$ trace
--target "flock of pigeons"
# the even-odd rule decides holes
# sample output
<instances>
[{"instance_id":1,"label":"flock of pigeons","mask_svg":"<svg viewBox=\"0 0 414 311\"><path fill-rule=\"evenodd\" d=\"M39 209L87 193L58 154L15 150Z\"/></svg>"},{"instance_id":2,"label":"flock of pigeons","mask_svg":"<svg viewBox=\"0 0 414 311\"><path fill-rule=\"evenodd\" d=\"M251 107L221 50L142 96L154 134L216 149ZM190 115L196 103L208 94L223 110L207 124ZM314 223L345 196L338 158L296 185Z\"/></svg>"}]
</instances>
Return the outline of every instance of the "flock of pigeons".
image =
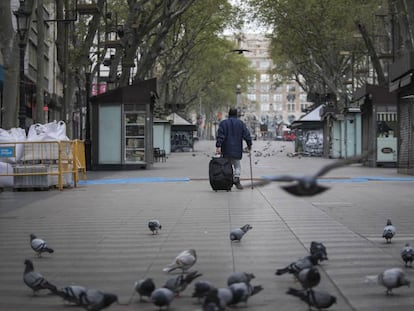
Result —
<instances>
[{"instance_id":1,"label":"flock of pigeons","mask_svg":"<svg viewBox=\"0 0 414 311\"><path fill-rule=\"evenodd\" d=\"M285 267L276 270L275 275L280 276L286 274L291 274L300 285L299 289L289 287L285 294L294 296L306 303L310 309L327 309L337 302L336 297L326 291L317 289L322 279L318 267L322 261L328 260L327 248L320 242L312 241L307 255L292 262ZM144 278L135 282L134 287L140 301L149 301L161 309L168 309L173 300L181 294L196 279L203 275L197 271L189 271L197 263L197 255L195 249L188 249L179 253L171 263L163 268L163 272L170 273L178 269L180 274L175 274L168 278L163 286L157 288L152 278ZM222 311L228 307L247 302L249 298L263 290L262 285L252 285L251 282L255 277L253 273L245 272L235 272L227 277L227 287L217 287L205 280L200 280L194 283L194 290L192 295L202 306L202 311ZM102 310L115 303L119 303L117 295L78 285L73 285L58 287L51 283L35 270L32 260L26 259L23 280L26 285L35 293L41 290L47 290L69 303L82 307L87 310L96 311ZM403 286L410 286L410 282L400 267L387 269L378 275L366 276L366 282L379 284L385 287L387 295L393 295L393 289ZM43 253L54 253L53 249L47 245L46 241L30 234L30 246L40 258ZM241 227L231 230L229 236L231 242L240 242L245 234L253 228L249 223ZM414 249L407 243L401 250L401 257L407 267L411 267L414 259ZM396 233L396 229L390 220L388 219L382 235L388 245ZM148 223L148 227L153 235L158 234L162 228L160 221L152 218Z\"/></svg>"},{"instance_id":2,"label":"flock of pigeons","mask_svg":"<svg viewBox=\"0 0 414 311\"><path fill-rule=\"evenodd\" d=\"M301 288L288 288L286 294L294 296L306 303L309 309L327 309L337 302L337 298L325 290L316 289L322 279L318 267L322 261L328 260L327 248L320 242L312 241L307 255L289 264L285 267L276 270L275 275L280 276L286 274L292 275L300 284ZM172 262L162 270L168 274L177 270L181 272L173 274L162 287L156 287L152 278L144 278L135 282L134 288L141 301L149 301L161 309L168 309L173 300L180 295L196 279L203 275L197 271L189 271L197 263L197 254L193 248L180 252ZM262 285L251 285L252 281L255 277L253 273L245 272L235 272L227 277L227 287L217 287L205 280L194 282L194 290L192 295L201 305L203 311L221 311L241 303L247 303L248 299L263 290ZM105 309L114 303L119 303L117 295L111 293L76 285L57 287L44 278L39 272L35 271L32 260L26 259L23 281L35 293L41 290L48 290L53 294L72 304L80 306L87 310L96 311ZM329 189L318 184L317 179L332 169L359 161L361 156L343 161L337 161L323 168L315 174L310 176L295 177L285 175L256 182L256 186L262 186L274 181L295 182L282 188L291 194L298 196L311 196ZM366 277L366 282L378 284L386 288L386 295L392 295L394 289L404 286L411 286L402 268L397 267L388 269L377 275ZM45 241L31 234L30 239L30 245L40 258L43 253L54 253L53 249L49 247ZM231 230L229 236L231 242L240 242L245 234L253 228L249 223L241 227ZM401 250L401 257L407 267L411 267L414 259L414 249L407 243ZM396 229L390 220L388 219L382 235L388 245L396 233ZM152 218L148 223L148 227L154 235L158 234L162 228L160 221Z\"/></svg>"}]
</instances>

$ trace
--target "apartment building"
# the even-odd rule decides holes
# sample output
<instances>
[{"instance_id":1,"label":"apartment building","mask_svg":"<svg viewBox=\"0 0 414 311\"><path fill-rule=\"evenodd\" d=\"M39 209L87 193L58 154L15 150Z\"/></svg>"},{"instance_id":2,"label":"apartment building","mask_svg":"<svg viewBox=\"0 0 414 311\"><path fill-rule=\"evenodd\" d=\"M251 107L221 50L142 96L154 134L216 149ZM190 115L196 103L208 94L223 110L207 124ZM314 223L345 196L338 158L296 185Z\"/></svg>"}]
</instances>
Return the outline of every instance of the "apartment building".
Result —
<instances>
[{"instance_id":1,"label":"apartment building","mask_svg":"<svg viewBox=\"0 0 414 311\"><path fill-rule=\"evenodd\" d=\"M282 81L274 70L274 66L269 55L269 51L270 39L263 34L250 34L246 33L240 35L237 39L239 47L249 51L242 54L251 61L251 65L258 73L249 79L247 94L242 94L242 107L244 114L244 118L250 125L251 129L258 133L258 129L262 132L267 132L266 135L272 136L281 136L283 129L294 121L300 118L304 113L303 111L313 103L307 102L307 93L302 90L296 81Z\"/></svg>"}]
</instances>

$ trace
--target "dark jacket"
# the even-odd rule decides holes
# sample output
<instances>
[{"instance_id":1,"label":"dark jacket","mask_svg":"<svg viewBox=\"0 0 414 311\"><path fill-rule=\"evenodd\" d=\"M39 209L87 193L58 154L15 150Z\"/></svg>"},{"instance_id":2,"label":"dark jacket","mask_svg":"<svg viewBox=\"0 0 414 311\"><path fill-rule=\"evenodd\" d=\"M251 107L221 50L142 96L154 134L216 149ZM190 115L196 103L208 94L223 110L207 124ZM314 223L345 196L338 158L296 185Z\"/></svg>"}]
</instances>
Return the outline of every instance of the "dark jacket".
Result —
<instances>
[{"instance_id":1,"label":"dark jacket","mask_svg":"<svg viewBox=\"0 0 414 311\"><path fill-rule=\"evenodd\" d=\"M248 147L252 147L252 141L249 130L247 128L244 122L243 122L236 117L230 117L220 122L219 127L217 132L216 143L216 147L221 147L221 152L224 157L229 158L242 159L243 144L243 140L245 140Z\"/></svg>"}]
</instances>

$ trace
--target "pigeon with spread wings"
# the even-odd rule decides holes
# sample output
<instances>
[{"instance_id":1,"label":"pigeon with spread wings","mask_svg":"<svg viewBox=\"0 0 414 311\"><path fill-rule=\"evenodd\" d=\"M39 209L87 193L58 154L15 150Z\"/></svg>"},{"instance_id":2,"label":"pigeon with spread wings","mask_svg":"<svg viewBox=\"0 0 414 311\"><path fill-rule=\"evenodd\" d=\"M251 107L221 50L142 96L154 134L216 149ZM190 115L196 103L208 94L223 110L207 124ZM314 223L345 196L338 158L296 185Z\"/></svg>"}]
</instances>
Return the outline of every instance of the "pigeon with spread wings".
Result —
<instances>
[{"instance_id":1,"label":"pigeon with spread wings","mask_svg":"<svg viewBox=\"0 0 414 311\"><path fill-rule=\"evenodd\" d=\"M318 183L318 178L326 174L331 170L352 164L357 163L366 158L371 152L367 152L361 155L342 160L338 160L323 167L316 173L312 175L297 176L289 175L284 175L269 177L253 183L255 187L259 186L263 186L275 181L280 182L293 182L293 184L282 186L280 187L289 193L296 196L313 196L321 193L329 189L329 187L323 186Z\"/></svg>"}]
</instances>

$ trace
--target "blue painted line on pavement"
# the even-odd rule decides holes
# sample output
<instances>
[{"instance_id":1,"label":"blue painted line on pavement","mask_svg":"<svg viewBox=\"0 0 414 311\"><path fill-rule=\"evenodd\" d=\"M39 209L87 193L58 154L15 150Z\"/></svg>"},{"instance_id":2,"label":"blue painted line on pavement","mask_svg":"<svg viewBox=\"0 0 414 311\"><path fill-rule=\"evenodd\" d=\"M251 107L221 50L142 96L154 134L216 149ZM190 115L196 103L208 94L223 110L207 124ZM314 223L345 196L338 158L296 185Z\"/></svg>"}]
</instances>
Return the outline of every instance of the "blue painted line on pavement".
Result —
<instances>
[{"instance_id":1,"label":"blue painted line on pavement","mask_svg":"<svg viewBox=\"0 0 414 311\"><path fill-rule=\"evenodd\" d=\"M81 185L94 185L115 184L122 184L151 183L155 183L178 182L187 182L191 179L187 178L174 178L152 177L143 177L141 178L129 178L109 179L89 180L83 181L79 181L80 186Z\"/></svg>"}]
</instances>

